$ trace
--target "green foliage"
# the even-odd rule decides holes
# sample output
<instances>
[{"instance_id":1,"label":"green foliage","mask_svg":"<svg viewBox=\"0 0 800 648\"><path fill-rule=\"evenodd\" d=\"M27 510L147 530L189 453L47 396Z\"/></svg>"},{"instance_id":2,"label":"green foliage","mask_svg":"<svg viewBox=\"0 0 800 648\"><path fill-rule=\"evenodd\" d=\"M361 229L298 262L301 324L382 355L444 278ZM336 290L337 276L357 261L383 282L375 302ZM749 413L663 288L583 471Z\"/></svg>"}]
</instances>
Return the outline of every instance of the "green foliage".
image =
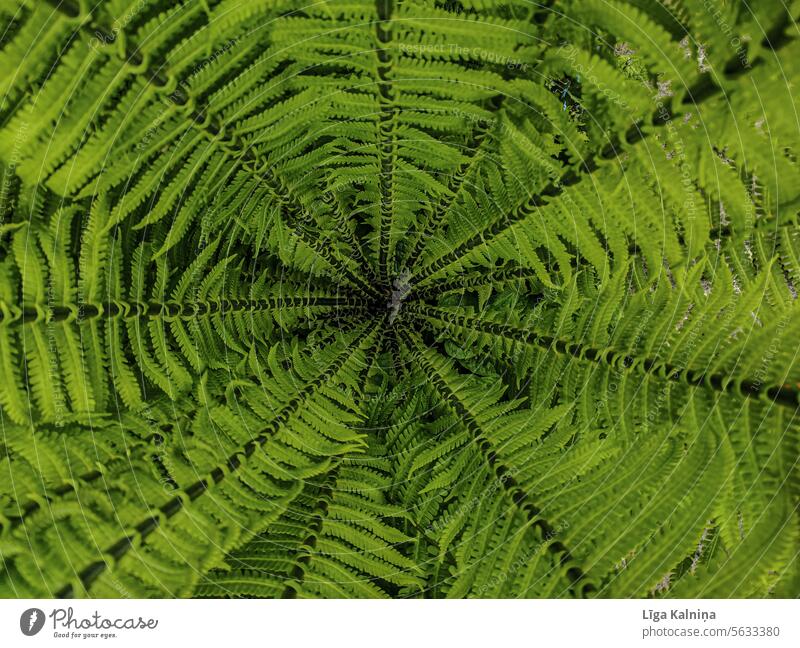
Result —
<instances>
[{"instance_id":1,"label":"green foliage","mask_svg":"<svg viewBox=\"0 0 800 648\"><path fill-rule=\"evenodd\" d=\"M800 425L797 418L800 387L800 233L800 123L797 119L800 1L510 0L194 1L173 2L0 0L0 492L0 595L18 597L759 597L800 595Z\"/></svg>"}]
</instances>

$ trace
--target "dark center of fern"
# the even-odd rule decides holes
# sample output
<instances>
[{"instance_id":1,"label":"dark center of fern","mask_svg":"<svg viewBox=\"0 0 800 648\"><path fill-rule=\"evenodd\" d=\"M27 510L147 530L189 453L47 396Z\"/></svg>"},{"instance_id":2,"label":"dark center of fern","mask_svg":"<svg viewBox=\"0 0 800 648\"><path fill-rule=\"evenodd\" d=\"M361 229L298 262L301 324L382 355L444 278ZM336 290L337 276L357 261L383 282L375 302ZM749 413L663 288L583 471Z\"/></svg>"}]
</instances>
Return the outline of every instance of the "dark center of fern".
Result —
<instances>
[{"instance_id":1,"label":"dark center of fern","mask_svg":"<svg viewBox=\"0 0 800 648\"><path fill-rule=\"evenodd\" d=\"M388 321L391 325L399 314L403 302L410 293L412 286L410 282L410 274L406 271L395 277L392 283L392 287L386 307L389 313Z\"/></svg>"}]
</instances>

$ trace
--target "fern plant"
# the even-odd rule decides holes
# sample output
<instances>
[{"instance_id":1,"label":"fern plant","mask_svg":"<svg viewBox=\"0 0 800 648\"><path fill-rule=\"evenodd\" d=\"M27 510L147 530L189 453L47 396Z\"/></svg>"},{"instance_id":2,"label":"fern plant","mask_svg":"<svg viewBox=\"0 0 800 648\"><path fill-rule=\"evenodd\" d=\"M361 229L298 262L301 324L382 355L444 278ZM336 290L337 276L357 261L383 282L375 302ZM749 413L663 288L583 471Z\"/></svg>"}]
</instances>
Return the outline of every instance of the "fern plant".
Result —
<instances>
[{"instance_id":1,"label":"fern plant","mask_svg":"<svg viewBox=\"0 0 800 648\"><path fill-rule=\"evenodd\" d=\"M0 417L0 595L18 597L755 597L800 595L798 284L800 280L800 122L797 117L800 1L669 0L320 0L149 0L1 0L0 7Z\"/></svg>"}]
</instances>

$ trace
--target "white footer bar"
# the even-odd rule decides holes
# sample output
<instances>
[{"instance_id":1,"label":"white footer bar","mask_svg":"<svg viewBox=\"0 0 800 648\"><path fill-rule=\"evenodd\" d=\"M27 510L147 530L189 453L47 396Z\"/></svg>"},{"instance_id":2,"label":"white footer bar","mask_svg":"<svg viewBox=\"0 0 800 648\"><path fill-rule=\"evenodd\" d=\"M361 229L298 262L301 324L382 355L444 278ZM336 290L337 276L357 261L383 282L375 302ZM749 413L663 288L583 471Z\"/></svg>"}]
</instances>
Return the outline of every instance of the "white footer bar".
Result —
<instances>
[{"instance_id":1,"label":"white footer bar","mask_svg":"<svg viewBox=\"0 0 800 648\"><path fill-rule=\"evenodd\" d=\"M444 647L574 645L628 647L672 645L765 647L800 646L800 603L796 600L613 601L501 600L444 601L422 600L378 601L139 600L0 600L0 646L92 645L122 646L218 646L225 648L256 641L261 646L391 647L440 646Z\"/></svg>"}]
</instances>

